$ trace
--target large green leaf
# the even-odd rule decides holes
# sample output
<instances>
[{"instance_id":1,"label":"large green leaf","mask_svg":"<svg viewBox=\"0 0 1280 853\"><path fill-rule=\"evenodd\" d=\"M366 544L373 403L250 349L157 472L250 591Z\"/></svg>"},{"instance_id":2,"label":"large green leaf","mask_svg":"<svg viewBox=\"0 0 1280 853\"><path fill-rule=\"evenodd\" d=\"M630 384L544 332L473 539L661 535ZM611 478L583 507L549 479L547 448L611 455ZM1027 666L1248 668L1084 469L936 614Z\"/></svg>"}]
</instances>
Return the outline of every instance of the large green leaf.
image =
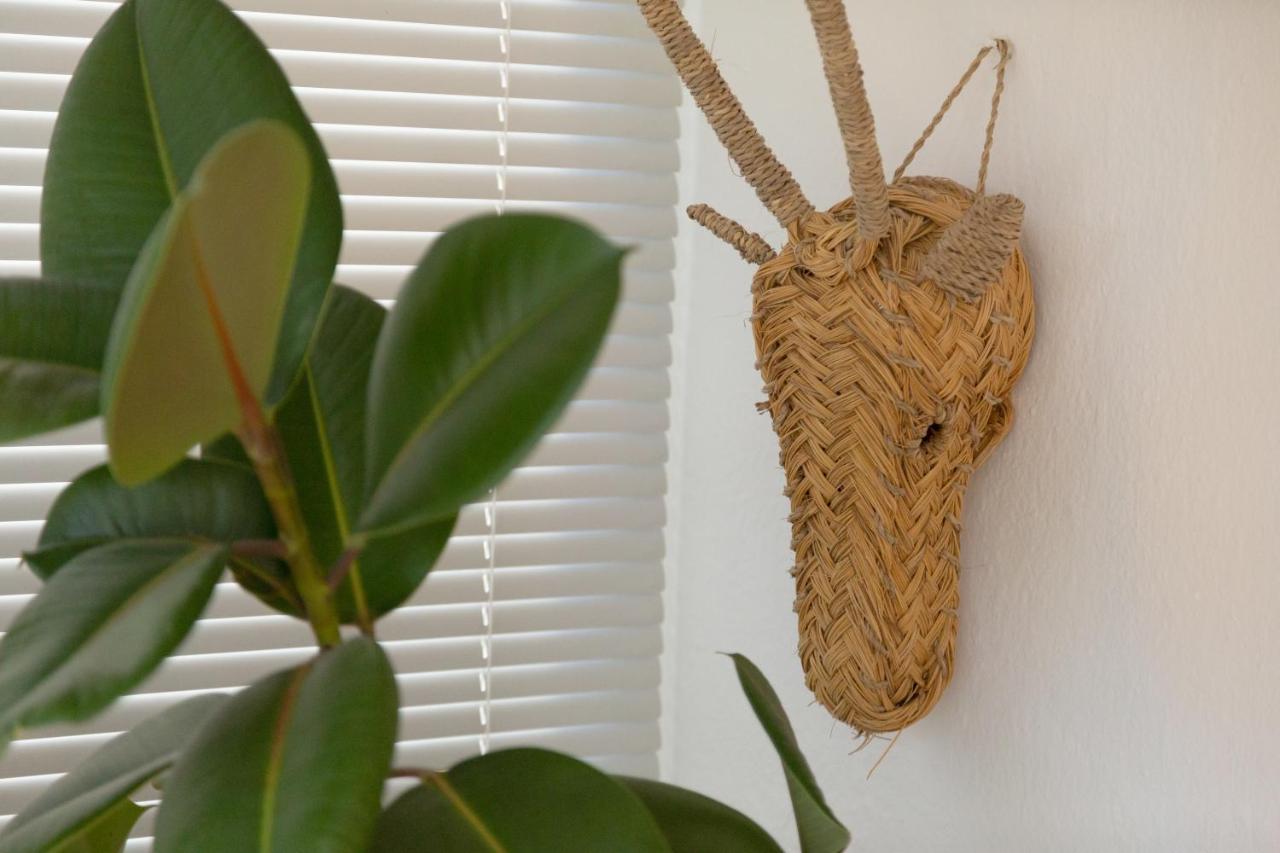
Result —
<instances>
[{"instance_id":1,"label":"large green leaf","mask_svg":"<svg viewBox=\"0 0 1280 853\"><path fill-rule=\"evenodd\" d=\"M60 569L16 619L0 643L0 743L7 743L19 727L86 719L139 683L180 643L202 611L225 564L227 550L221 545L157 539L114 542L82 553Z\"/></svg>"},{"instance_id":2,"label":"large green leaf","mask_svg":"<svg viewBox=\"0 0 1280 853\"><path fill-rule=\"evenodd\" d=\"M113 325L104 363L103 404L110 467L119 481L134 485L158 475L181 459L194 444L214 439L241 422L243 395L261 398L268 382L305 209L309 177L306 151L296 134L278 121L257 121L229 133L210 152L149 239L129 277Z\"/></svg>"},{"instance_id":3,"label":"large green leaf","mask_svg":"<svg viewBox=\"0 0 1280 853\"><path fill-rule=\"evenodd\" d=\"M204 155L229 131L255 119L271 118L289 125L306 147L312 186L269 397L279 399L302 359L335 266L342 230L342 215L335 180L322 147L282 72L260 41L226 6L216 0L131 0L114 13L87 48L68 86L52 136L41 206L41 252L45 274L58 280L102 283L119 293L147 238L180 191L187 187Z\"/></svg>"},{"instance_id":4,"label":"large green leaf","mask_svg":"<svg viewBox=\"0 0 1280 853\"><path fill-rule=\"evenodd\" d=\"M496 752L462 762L445 773L433 773L394 802L382 815L370 853L409 853L428 849L436 853L563 853L645 853L670 850L660 830L639 799L621 783L571 756L538 749L524 748Z\"/></svg>"},{"instance_id":5,"label":"large green leaf","mask_svg":"<svg viewBox=\"0 0 1280 853\"><path fill-rule=\"evenodd\" d=\"M317 557L325 565L333 565L346 547L353 523L360 513L364 489L364 445L367 387L375 344L387 313L378 303L346 287L334 286L304 370L276 412L276 421L297 486L303 513ZM397 607L419 586L445 546L455 520L454 516L369 540L339 590L339 613L344 622L359 621L361 610L372 619Z\"/></svg>"},{"instance_id":6,"label":"large green leaf","mask_svg":"<svg viewBox=\"0 0 1280 853\"><path fill-rule=\"evenodd\" d=\"M220 694L207 694L184 701L111 740L70 772L60 778L9 822L0 833L0 849L10 853L40 853L77 840L104 825L110 829L116 819L125 822L127 818L114 816L115 810L127 815L131 811L124 806L132 792L170 766L198 728L228 698Z\"/></svg>"},{"instance_id":7,"label":"large green leaf","mask_svg":"<svg viewBox=\"0 0 1280 853\"><path fill-rule=\"evenodd\" d=\"M605 334L618 297L621 252L587 227L548 215L510 215L475 218L450 230L437 241L411 275L379 338L370 385L367 445L367 504L358 526L365 531L395 529L447 516L500 480L526 454L567 403L585 376Z\"/></svg>"},{"instance_id":8,"label":"large green leaf","mask_svg":"<svg viewBox=\"0 0 1280 853\"><path fill-rule=\"evenodd\" d=\"M124 799L117 802L94 821L52 848L39 848L40 853L118 853L123 850L133 826L146 809L130 800Z\"/></svg>"},{"instance_id":9,"label":"large green leaf","mask_svg":"<svg viewBox=\"0 0 1280 853\"><path fill-rule=\"evenodd\" d=\"M0 280L0 442L15 440L79 422L98 414L100 370L117 296L114 290L94 284L67 284L29 279Z\"/></svg>"},{"instance_id":10,"label":"large green leaf","mask_svg":"<svg viewBox=\"0 0 1280 853\"><path fill-rule=\"evenodd\" d=\"M834 815L827 803L810 768L800 749L793 729L776 693L759 669L743 655L731 654L741 686L754 712L777 752L781 761L792 803L803 853L833 853L847 849L851 835Z\"/></svg>"},{"instance_id":11,"label":"large green leaf","mask_svg":"<svg viewBox=\"0 0 1280 853\"><path fill-rule=\"evenodd\" d=\"M674 853L706 853L710 851L737 851L741 853L782 853L782 848L754 821L731 807L690 790L651 780L620 776L616 778L629 788L644 804L661 829Z\"/></svg>"},{"instance_id":12,"label":"large green leaf","mask_svg":"<svg viewBox=\"0 0 1280 853\"><path fill-rule=\"evenodd\" d=\"M190 537L229 543L240 539L274 539L276 532L270 509L253 473L221 461L186 459L165 474L141 486L128 487L117 484L104 464L83 474L62 491L49 512L36 550L24 555L25 560L40 577L47 579L70 558L84 551L115 539Z\"/></svg>"},{"instance_id":13,"label":"large green leaf","mask_svg":"<svg viewBox=\"0 0 1280 853\"><path fill-rule=\"evenodd\" d=\"M36 574L46 579L78 553L118 539L179 537L230 543L240 540L271 539L277 535L274 519L253 471L240 465L207 458L201 460L185 459L157 479L133 488L118 484L104 465L83 474L59 495L48 515L36 550L24 554L24 559ZM286 566L279 560L262 557L233 556L228 563L234 575L245 588L272 608L302 617L302 608Z\"/></svg>"},{"instance_id":14,"label":"large green leaf","mask_svg":"<svg viewBox=\"0 0 1280 853\"><path fill-rule=\"evenodd\" d=\"M311 663L267 677L235 696L201 730L170 772L156 826L156 853L200 851L204 853L295 853L365 853L378 815L382 785L389 768L396 735L398 700L394 674L384 653L374 641L358 637L323 653Z\"/></svg>"}]
</instances>

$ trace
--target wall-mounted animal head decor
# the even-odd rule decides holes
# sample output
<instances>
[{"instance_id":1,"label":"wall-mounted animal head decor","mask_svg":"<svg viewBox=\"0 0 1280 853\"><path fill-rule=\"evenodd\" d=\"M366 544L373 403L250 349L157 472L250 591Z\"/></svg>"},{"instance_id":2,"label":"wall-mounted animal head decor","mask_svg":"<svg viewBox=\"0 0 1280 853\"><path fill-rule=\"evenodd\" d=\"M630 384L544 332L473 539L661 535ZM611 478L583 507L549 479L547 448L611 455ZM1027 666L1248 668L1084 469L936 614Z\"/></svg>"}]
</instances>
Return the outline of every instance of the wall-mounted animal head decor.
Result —
<instances>
[{"instance_id":1,"label":"wall-mounted animal head decor","mask_svg":"<svg viewBox=\"0 0 1280 853\"><path fill-rule=\"evenodd\" d=\"M753 284L753 333L773 427L778 436L790 503L801 657L808 685L831 714L865 735L902 730L933 708L952 675L958 611L959 538L963 497L970 477L1010 428L1010 393L1028 358L1035 325L1031 283L1018 244L1024 207L1014 196L985 194L987 165L1008 52L1007 42L997 41L996 89L975 191L942 177L903 177L904 170L991 48L981 50L896 174L886 182L858 59L842 0L807 0L848 161L851 196L825 211L816 210L761 137L673 0L638 0L639 7L722 144L788 235L781 250L705 205L693 205L688 213L758 267Z\"/></svg>"}]
</instances>

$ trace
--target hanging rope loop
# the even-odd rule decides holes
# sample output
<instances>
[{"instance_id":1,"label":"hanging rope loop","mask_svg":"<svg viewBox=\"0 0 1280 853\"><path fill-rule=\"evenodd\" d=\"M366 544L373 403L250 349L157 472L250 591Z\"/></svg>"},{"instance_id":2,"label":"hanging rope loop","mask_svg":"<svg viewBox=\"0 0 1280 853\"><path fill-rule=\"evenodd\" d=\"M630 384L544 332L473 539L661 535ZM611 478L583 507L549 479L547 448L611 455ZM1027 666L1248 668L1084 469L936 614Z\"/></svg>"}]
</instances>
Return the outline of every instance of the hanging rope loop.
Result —
<instances>
[{"instance_id":1,"label":"hanging rope loop","mask_svg":"<svg viewBox=\"0 0 1280 853\"><path fill-rule=\"evenodd\" d=\"M995 71L995 84L980 162L976 191L980 195L984 194L990 156L1001 97L1004 91L1006 66L1010 57L1010 43L1005 39L997 37L992 44L983 46L978 52L958 81L950 91L929 123L915 142L902 162L894 172L893 183L897 183L923 147L930 138L959 95L965 88L990 52L996 50L999 57Z\"/></svg>"}]
</instances>

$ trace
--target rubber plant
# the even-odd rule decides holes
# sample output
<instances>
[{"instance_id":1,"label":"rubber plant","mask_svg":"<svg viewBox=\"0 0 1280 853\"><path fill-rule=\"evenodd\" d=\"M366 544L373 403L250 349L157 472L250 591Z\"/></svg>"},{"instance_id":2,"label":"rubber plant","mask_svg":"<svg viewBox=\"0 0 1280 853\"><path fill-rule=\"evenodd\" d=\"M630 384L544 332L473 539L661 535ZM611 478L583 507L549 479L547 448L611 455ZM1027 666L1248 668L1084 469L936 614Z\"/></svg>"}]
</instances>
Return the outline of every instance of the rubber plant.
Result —
<instances>
[{"instance_id":1,"label":"rubber plant","mask_svg":"<svg viewBox=\"0 0 1280 853\"><path fill-rule=\"evenodd\" d=\"M608 327L619 293L621 251L581 224L537 214L476 218L442 234L408 277L392 310L332 280L342 235L340 195L320 141L271 55L238 17L216 0L128 0L114 12L88 47L69 84L52 134L40 218L42 278L0 280L0 442L23 438L101 416L109 461L74 480L54 503L36 548L24 557L44 585L0 641L0 750L25 728L90 719L144 680L189 634L226 571L266 607L308 622L318 650L309 661L268 675L233 695L204 694L180 703L113 739L44 792L0 831L1 851L118 851L154 797L156 851L591 851L780 850L758 825L728 806L668 784L606 774L569 756L528 748L492 752L446 769L395 766L398 696L392 662L377 640L377 623L413 594L444 547L459 509L503 478L556 418L585 376ZM782 760L804 851L843 850L849 834L831 814L802 756L778 699L755 667L735 655L738 678ZM392 777L410 777L408 790L386 805L383 793Z\"/></svg>"}]
</instances>

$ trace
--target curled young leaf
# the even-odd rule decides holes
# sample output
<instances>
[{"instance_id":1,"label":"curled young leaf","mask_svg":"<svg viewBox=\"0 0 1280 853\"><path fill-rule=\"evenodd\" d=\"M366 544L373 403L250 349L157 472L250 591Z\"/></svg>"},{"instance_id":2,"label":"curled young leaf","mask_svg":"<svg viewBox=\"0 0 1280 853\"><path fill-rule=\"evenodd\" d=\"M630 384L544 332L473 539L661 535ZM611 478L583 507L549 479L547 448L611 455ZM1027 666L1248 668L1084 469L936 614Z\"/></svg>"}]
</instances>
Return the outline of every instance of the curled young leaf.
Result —
<instances>
[{"instance_id":1,"label":"curled young leaf","mask_svg":"<svg viewBox=\"0 0 1280 853\"><path fill-rule=\"evenodd\" d=\"M113 325L104 363L103 407L110 468L119 481L132 486L159 475L180 460L195 444L214 439L241 422L250 400L260 400L269 381L310 183L306 148L292 130L277 121L257 121L231 132L211 150L145 245L127 281Z\"/></svg>"}]
</instances>

